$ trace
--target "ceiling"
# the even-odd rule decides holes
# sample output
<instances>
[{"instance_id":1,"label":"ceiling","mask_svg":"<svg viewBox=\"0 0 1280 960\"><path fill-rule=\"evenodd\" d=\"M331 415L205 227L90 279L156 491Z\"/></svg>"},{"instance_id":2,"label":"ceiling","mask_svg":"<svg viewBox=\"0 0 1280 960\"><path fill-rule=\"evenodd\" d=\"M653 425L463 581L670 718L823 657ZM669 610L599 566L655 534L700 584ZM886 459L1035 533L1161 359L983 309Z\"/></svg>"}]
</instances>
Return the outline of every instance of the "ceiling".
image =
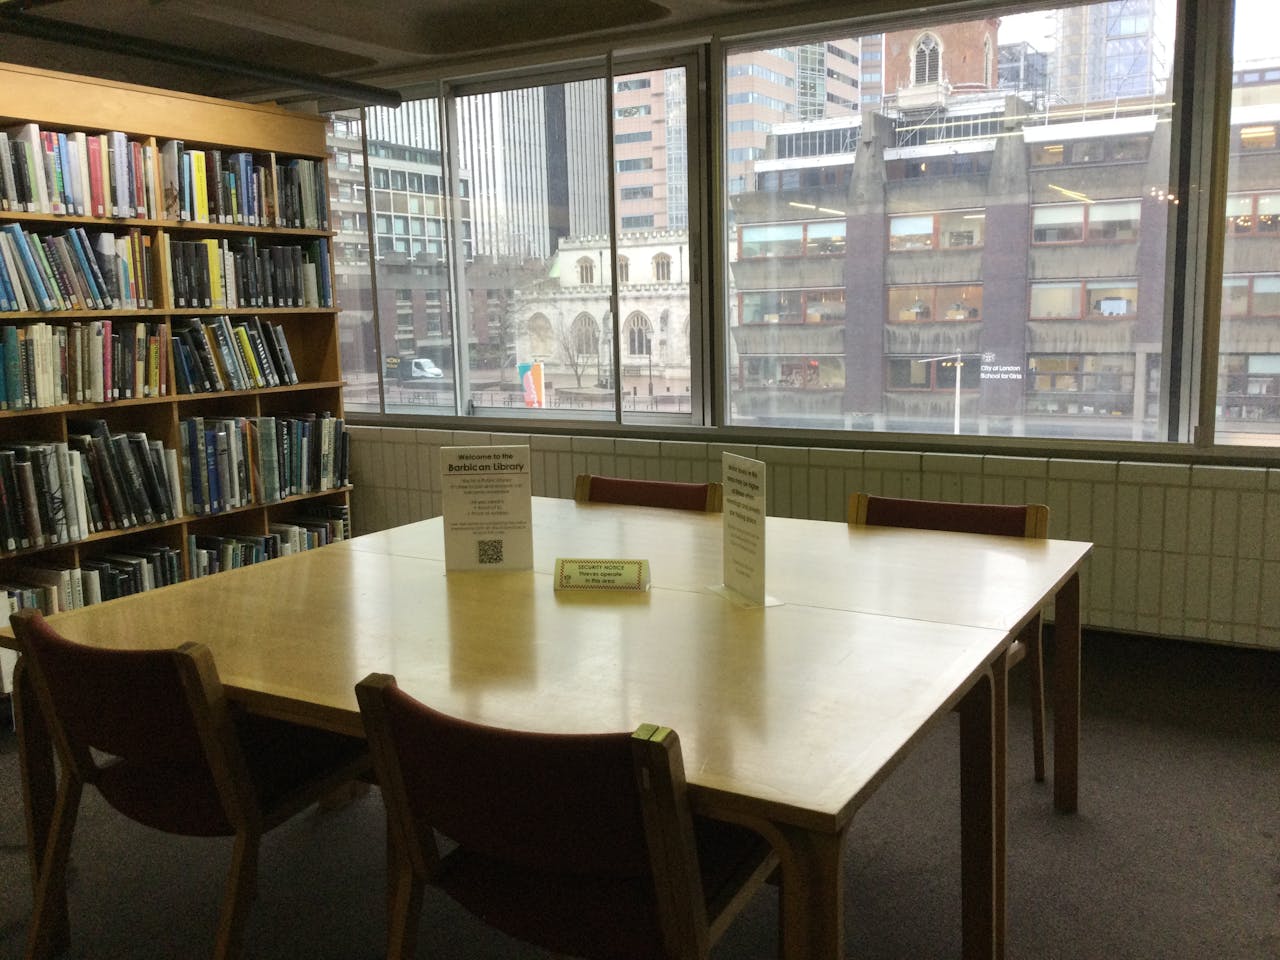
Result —
<instances>
[{"instance_id":1,"label":"ceiling","mask_svg":"<svg viewBox=\"0 0 1280 960\"><path fill-rule=\"evenodd\" d=\"M400 77L487 57L595 40L633 43L650 33L694 35L793 10L813 11L824 4L779 0L571 0L546 4L523 0L137 0L0 0L0 61L223 97L252 100L316 98L294 74L387 86ZM213 67L231 61L257 70L257 77ZM840 7L846 17L854 3L846 2ZM359 90L349 92L351 100L361 100Z\"/></svg>"}]
</instances>

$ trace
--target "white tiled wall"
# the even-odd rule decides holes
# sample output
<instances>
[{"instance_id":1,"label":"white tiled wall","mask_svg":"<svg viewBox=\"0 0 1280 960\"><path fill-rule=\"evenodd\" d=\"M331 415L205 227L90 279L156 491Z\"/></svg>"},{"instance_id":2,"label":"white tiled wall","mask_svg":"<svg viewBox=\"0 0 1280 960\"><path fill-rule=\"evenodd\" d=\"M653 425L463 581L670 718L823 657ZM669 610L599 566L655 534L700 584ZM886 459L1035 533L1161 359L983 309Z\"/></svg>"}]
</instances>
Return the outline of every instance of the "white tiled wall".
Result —
<instances>
[{"instance_id":1,"label":"white tiled wall","mask_svg":"<svg viewBox=\"0 0 1280 960\"><path fill-rule=\"evenodd\" d=\"M1042 502L1050 505L1051 537L1090 540L1096 545L1081 578L1085 624L1117 630L1280 649L1280 469L1185 465L1004 456L714 444L688 442L357 427L352 429L353 527L358 534L432 516L439 512L438 450L441 446L497 443L529 444L532 453L534 494L570 498L576 473L589 472L628 477L692 481L719 480L721 452L733 452L766 461L769 514L842 521L849 494L859 490L887 495L984 502Z\"/></svg>"}]
</instances>

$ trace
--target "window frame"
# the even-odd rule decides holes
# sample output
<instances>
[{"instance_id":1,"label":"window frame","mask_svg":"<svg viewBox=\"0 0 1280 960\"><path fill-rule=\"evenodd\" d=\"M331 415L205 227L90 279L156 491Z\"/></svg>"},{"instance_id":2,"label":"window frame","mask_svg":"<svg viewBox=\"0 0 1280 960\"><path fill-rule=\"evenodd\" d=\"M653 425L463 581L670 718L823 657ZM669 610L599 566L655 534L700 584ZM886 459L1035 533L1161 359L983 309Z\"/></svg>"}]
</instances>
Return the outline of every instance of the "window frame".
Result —
<instances>
[{"instance_id":1,"label":"window frame","mask_svg":"<svg viewBox=\"0 0 1280 960\"><path fill-rule=\"evenodd\" d=\"M1220 297L1224 275L1202 268L1213 248L1231 237L1259 235L1259 230L1231 235L1226 229L1225 189L1215 197L1211 190L1190 210L1178 211L1170 220L1166 284L1173 286L1178 275L1187 275L1186 297L1165 297L1166 304L1176 300L1177 306L1167 306L1166 330L1175 329L1182 348L1173 370L1160 377L1161 383L1182 379L1182 395L1172 397L1164 412L1168 436L1155 442L1154 449L1169 450L1169 444L1189 443L1195 427L1195 447L1202 449L1214 448L1213 426L1202 414L1212 407L1213 379L1217 375L1216 354L1218 332L1214 301ZM1195 28L1209 27L1198 34L1203 50L1229 50L1229 44L1206 45L1204 39L1223 35L1230 25L1230 4L1226 4L1212 10L1206 5L1176 11L1178 21L1173 59L1182 66L1182 79L1175 75L1171 83L1178 86L1170 98L1176 103L1172 122L1178 134L1174 138L1170 178L1175 188L1190 183L1214 184L1225 181L1224 172L1228 157L1226 149L1211 149L1230 142L1233 134L1224 110L1215 115L1208 105L1221 95L1223 72L1230 86L1230 62L1215 75L1191 77L1185 39ZM722 98L723 78L717 77L717 66L736 43L757 43L747 27L735 34L716 35L710 48L692 48L692 57L704 65L705 71L690 75L690 84L707 81L707 104L714 114ZM734 432L735 428L725 422L721 385L731 376L726 359L707 351L700 362L705 380L693 389L703 393L693 404L709 411L701 426ZM727 244L715 240L725 228L722 197L711 193L699 203L701 221L690 230L700 229L698 240L703 252L691 261L694 268L714 262L722 277ZM722 338L728 310L717 305L718 292L703 290L699 293L708 309L697 320L703 328L694 345L705 342L709 331ZM873 444L906 436L923 446L948 443L944 434L900 434L857 430L858 442ZM706 166L709 152L704 149L698 155L699 171L690 157L690 189L703 189L715 180ZM794 27L779 31L772 42L784 45L792 34L799 39L819 29L829 31L828 25L798 22ZM760 436L832 436L827 430L808 431L802 429L764 430ZM1087 150L1067 159L1065 165L1117 161L1116 156L1092 156ZM853 32L872 30L868 20L855 18L848 23ZM1099 449L1119 449L1124 445L1117 441L1090 442ZM483 421L459 415L459 424L475 424ZM1088 316L1087 303L1081 293L1081 320ZM939 20L962 18L948 18L948 7L937 9ZM559 420L543 420L548 429L555 429ZM1151 441L1137 441L1138 447L1151 447ZM874 63L874 57L864 57L864 63ZM714 317L714 323L703 322L706 316ZM1039 444L1053 440L1031 438ZM990 439L997 446L1004 441Z\"/></svg>"}]
</instances>

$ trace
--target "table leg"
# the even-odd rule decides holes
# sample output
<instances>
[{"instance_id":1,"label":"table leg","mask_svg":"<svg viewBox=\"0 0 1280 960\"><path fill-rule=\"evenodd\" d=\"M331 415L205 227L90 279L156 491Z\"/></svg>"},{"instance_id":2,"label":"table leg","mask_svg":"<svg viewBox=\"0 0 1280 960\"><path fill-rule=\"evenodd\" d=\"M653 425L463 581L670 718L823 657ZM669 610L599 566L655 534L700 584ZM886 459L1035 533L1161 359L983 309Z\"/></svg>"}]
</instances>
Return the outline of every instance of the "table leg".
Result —
<instances>
[{"instance_id":1,"label":"table leg","mask_svg":"<svg viewBox=\"0 0 1280 960\"><path fill-rule=\"evenodd\" d=\"M1005 729L1007 706L1004 654L975 683L959 705L961 741L962 955L966 960L1000 960L1004 954L1005 846Z\"/></svg>"},{"instance_id":2,"label":"table leg","mask_svg":"<svg viewBox=\"0 0 1280 960\"><path fill-rule=\"evenodd\" d=\"M1054 721L1053 781L1055 809L1064 813L1074 813L1078 807L1078 779L1081 683L1080 581L1078 571L1064 583L1055 597L1054 650L1054 681L1053 685Z\"/></svg>"},{"instance_id":3,"label":"table leg","mask_svg":"<svg viewBox=\"0 0 1280 960\"><path fill-rule=\"evenodd\" d=\"M844 960L844 928L843 915L844 889L842 852L848 829L832 834L812 832L779 824L776 829L783 842L774 841L781 860L782 878L780 907L781 917L782 957L786 960Z\"/></svg>"},{"instance_id":4,"label":"table leg","mask_svg":"<svg viewBox=\"0 0 1280 960\"><path fill-rule=\"evenodd\" d=\"M14 671L13 703L19 751L19 758L33 894L38 884L41 865L48 842L56 799L57 781L52 740L26 668L25 658L20 657ZM56 919L51 918L49 928L52 932L48 942L41 946L42 956L60 952L69 945L69 930L65 888L54 895L50 904Z\"/></svg>"}]
</instances>

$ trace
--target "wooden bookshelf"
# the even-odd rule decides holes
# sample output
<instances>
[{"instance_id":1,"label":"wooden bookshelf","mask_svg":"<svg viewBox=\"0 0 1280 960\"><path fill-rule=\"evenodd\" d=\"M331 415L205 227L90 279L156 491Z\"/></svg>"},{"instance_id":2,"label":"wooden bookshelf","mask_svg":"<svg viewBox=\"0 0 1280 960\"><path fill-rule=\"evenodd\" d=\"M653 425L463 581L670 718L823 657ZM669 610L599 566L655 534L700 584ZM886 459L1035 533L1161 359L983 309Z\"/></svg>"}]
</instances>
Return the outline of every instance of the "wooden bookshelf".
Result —
<instances>
[{"instance_id":1,"label":"wooden bookshelf","mask_svg":"<svg viewBox=\"0 0 1280 960\"><path fill-rule=\"evenodd\" d=\"M165 382L163 391L120 399L56 402L51 406L0 411L0 445L64 443L82 421L105 420L111 434L139 432L182 455L187 432L183 422L196 417L211 419L305 417L327 413L341 424L343 405L336 303L333 298L332 232L325 221L314 227L284 226L279 219L258 225L171 219L165 215L161 149L168 140L182 140L187 150L251 153L270 169L262 195L268 209L281 212L280 168L292 159L316 162L315 173L323 183L326 144L324 119L269 106L237 103L0 63L0 131L35 122L42 131L95 135L119 132L143 143L155 158L147 186L157 200L151 215L127 218L61 215L23 210L0 211L0 229L15 223L26 233L51 238L78 226L91 236L110 233L122 238L134 229L149 242L152 307L132 309L0 310L0 327L47 330L68 331L108 319L117 330L142 321L158 337ZM108 555L161 548L178 553L181 579L193 577L192 537L268 538L273 524L315 519L305 514L316 505L336 512L349 507L348 486L334 468L327 489L317 477L308 487L260 497L213 512L192 512L191 474L181 463L181 514L132 527L97 530L62 542L0 550L0 584L26 583L35 568L78 568ZM311 297L308 304L177 307L174 279L166 253L172 241L209 240L231 244L254 241L264 245L324 247L327 252L319 288L328 288L328 304ZM195 393L178 392L178 363L172 338L184 319L221 316L236 324L257 316L260 325L278 325L286 339L299 382ZM334 455L340 457L342 436L337 432Z\"/></svg>"}]
</instances>

